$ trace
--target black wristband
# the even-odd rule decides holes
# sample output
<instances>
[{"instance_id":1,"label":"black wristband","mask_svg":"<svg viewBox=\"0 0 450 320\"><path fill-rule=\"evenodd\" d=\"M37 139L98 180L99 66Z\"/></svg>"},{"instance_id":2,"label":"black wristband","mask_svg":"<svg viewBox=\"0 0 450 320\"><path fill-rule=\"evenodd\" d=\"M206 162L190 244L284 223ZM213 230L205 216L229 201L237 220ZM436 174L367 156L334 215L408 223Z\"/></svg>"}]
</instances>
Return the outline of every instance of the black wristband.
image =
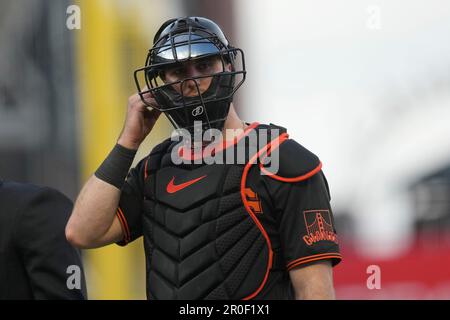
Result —
<instances>
[{"instance_id":1,"label":"black wristband","mask_svg":"<svg viewBox=\"0 0 450 320\"><path fill-rule=\"evenodd\" d=\"M128 149L118 144L117 143L108 156L97 170L94 175L101 180L121 189L124 183L129 171L131 165L134 159L137 150Z\"/></svg>"}]
</instances>

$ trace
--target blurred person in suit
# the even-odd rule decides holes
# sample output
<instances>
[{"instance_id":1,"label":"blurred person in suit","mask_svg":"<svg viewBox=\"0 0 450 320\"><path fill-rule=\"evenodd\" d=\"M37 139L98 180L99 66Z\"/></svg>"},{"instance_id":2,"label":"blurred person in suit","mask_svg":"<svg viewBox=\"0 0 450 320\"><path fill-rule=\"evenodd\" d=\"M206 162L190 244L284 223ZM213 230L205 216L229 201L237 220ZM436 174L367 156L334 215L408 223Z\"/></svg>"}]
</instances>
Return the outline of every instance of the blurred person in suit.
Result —
<instances>
[{"instance_id":1,"label":"blurred person in suit","mask_svg":"<svg viewBox=\"0 0 450 320\"><path fill-rule=\"evenodd\" d=\"M72 202L61 193L51 188L0 180L0 300L57 300L61 299L82 300L87 299L87 293L80 251L72 246L65 237L64 230L73 206Z\"/></svg>"}]
</instances>

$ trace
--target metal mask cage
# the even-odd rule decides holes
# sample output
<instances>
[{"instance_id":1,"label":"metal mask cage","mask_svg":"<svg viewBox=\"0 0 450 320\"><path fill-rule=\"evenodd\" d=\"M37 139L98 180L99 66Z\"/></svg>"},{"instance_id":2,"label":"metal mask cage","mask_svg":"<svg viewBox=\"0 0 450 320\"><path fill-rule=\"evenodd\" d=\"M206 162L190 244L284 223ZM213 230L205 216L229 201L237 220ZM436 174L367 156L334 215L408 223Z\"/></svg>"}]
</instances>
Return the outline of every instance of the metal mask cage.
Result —
<instances>
[{"instance_id":1,"label":"metal mask cage","mask_svg":"<svg viewBox=\"0 0 450 320\"><path fill-rule=\"evenodd\" d=\"M144 95L149 93L153 95L160 90L170 89L177 85L183 86L186 82L210 78L228 76L240 77L235 83L231 93L223 97L218 98L213 95L209 96L204 94L210 90L201 93L197 85L198 97L202 103L207 103L213 101L218 101L231 99L234 94L240 87L246 79L246 73L244 53L240 48L231 48L215 53L206 54L192 59L183 59L182 61L151 64L139 69L134 72L134 79L141 99L146 106L165 112L189 106L194 104L198 104L198 102L185 103L181 106L172 107L166 106L158 106L146 99ZM166 84L159 76L159 71L175 63L186 62L186 61L206 58L218 55L222 61L223 71L226 63L230 63L232 67L232 71L225 71L194 77L188 77L182 80L174 81ZM185 101L193 97L185 97L182 90L177 94ZM228 56L233 55L233 61L228 62ZM149 62L151 53L152 49L147 58L147 62Z\"/></svg>"},{"instance_id":2,"label":"metal mask cage","mask_svg":"<svg viewBox=\"0 0 450 320\"><path fill-rule=\"evenodd\" d=\"M145 105L163 112L175 128L191 128L194 121L201 117L205 129L214 127L218 128L223 124L228 114L229 106L235 93L245 81L246 74L244 54L241 49L231 47L223 36L219 37L205 29L190 26L183 30L179 29L159 38L147 56L145 66L135 71L134 76L139 95ZM214 56L219 57L222 64L222 69L219 73L216 68L210 73L201 74L201 76L186 74L185 78L170 82L166 82L160 77L161 72L174 65L208 58ZM198 82L206 78L212 78L209 87L202 93ZM195 85L195 90L191 85L190 92L185 95L183 86L192 81ZM203 108L202 114L198 115L193 114L195 108ZM226 63L231 65L231 71L225 68ZM196 91L197 95L192 95Z\"/></svg>"}]
</instances>

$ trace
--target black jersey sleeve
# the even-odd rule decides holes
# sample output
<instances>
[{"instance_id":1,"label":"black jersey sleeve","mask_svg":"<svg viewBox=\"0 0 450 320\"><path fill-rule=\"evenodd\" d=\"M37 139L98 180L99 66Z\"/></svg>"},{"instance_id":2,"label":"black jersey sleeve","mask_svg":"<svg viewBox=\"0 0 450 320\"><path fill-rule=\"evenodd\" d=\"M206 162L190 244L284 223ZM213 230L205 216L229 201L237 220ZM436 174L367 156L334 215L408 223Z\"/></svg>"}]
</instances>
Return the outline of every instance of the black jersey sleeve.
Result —
<instances>
[{"instance_id":1,"label":"black jersey sleeve","mask_svg":"<svg viewBox=\"0 0 450 320\"><path fill-rule=\"evenodd\" d=\"M310 178L299 182L291 183L283 188L287 193L285 206L279 218L279 228L281 244L288 270L319 260L331 260L334 267L341 260L341 256L334 221L332 210L330 204L330 198L328 186L326 179L322 171L320 171Z\"/></svg>"},{"instance_id":2,"label":"black jersey sleeve","mask_svg":"<svg viewBox=\"0 0 450 320\"><path fill-rule=\"evenodd\" d=\"M136 167L131 169L128 175L125 183L122 189L119 205L117 209L116 215L120 222L123 230L124 237L121 242L116 243L121 246L124 246L142 236L142 204L144 195L143 191L144 185L146 167L148 158L145 158L136 165Z\"/></svg>"},{"instance_id":3,"label":"black jersey sleeve","mask_svg":"<svg viewBox=\"0 0 450 320\"><path fill-rule=\"evenodd\" d=\"M276 171L265 170L269 178L272 201L276 206L278 214L277 219L280 238L280 243L288 270L319 260L332 260L333 265L337 264L341 259L330 201L330 194L327 181L321 169L323 165L317 156L291 138L279 146L279 166Z\"/></svg>"}]
</instances>

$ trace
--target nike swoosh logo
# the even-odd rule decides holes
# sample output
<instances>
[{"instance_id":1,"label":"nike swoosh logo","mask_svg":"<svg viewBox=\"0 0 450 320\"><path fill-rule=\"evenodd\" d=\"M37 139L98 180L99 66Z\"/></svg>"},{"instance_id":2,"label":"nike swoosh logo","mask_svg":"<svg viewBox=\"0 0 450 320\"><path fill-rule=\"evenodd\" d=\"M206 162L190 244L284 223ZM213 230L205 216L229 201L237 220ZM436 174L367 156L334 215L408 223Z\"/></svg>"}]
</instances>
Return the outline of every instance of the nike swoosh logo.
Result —
<instances>
[{"instance_id":1,"label":"nike swoosh logo","mask_svg":"<svg viewBox=\"0 0 450 320\"><path fill-rule=\"evenodd\" d=\"M175 185L174 183L175 177L172 178L172 179L167 186L167 192L171 194L175 193L197 182L205 178L208 175L204 175L204 176L188 181L181 184Z\"/></svg>"}]
</instances>

